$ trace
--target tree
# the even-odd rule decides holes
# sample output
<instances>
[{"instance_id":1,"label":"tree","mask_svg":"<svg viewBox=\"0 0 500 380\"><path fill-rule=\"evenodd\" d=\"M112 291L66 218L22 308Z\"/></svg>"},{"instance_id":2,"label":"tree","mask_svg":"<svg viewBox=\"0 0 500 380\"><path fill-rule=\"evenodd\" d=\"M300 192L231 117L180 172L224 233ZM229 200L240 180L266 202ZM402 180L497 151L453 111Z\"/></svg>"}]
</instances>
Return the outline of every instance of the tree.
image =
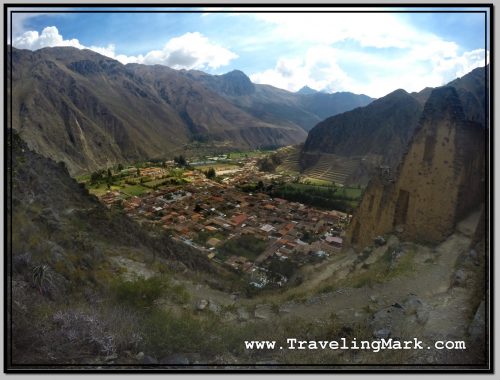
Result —
<instances>
[{"instance_id":1,"label":"tree","mask_svg":"<svg viewBox=\"0 0 500 380\"><path fill-rule=\"evenodd\" d=\"M208 169L205 173L205 174L208 179L212 179L215 178L216 174L215 169L212 167Z\"/></svg>"},{"instance_id":2,"label":"tree","mask_svg":"<svg viewBox=\"0 0 500 380\"><path fill-rule=\"evenodd\" d=\"M91 184L96 184L102 177L100 172L97 171L92 173L91 174L90 180Z\"/></svg>"},{"instance_id":3,"label":"tree","mask_svg":"<svg viewBox=\"0 0 500 380\"><path fill-rule=\"evenodd\" d=\"M124 167L120 162L118 165L118 171L122 171L124 168Z\"/></svg>"},{"instance_id":4,"label":"tree","mask_svg":"<svg viewBox=\"0 0 500 380\"><path fill-rule=\"evenodd\" d=\"M111 170L108 167L107 176L107 181L108 189L109 189L111 184L112 184L113 181L112 174Z\"/></svg>"},{"instance_id":5,"label":"tree","mask_svg":"<svg viewBox=\"0 0 500 380\"><path fill-rule=\"evenodd\" d=\"M174 162L178 164L180 166L186 166L187 163L185 157L182 155L177 156L179 157L174 157Z\"/></svg>"}]
</instances>

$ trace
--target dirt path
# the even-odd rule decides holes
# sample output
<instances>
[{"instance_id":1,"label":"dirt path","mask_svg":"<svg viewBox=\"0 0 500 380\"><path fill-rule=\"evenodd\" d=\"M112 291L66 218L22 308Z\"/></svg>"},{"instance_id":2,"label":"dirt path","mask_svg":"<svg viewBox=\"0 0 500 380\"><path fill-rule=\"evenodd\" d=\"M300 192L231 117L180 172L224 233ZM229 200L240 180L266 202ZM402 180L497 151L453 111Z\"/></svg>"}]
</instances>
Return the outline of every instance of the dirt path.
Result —
<instances>
[{"instance_id":1,"label":"dirt path","mask_svg":"<svg viewBox=\"0 0 500 380\"><path fill-rule=\"evenodd\" d=\"M275 304L279 306L279 313L273 312L268 318L285 318L289 316L296 316L308 319L324 319L335 313L340 320L348 321L365 320L369 312L368 304L379 309L399 302L411 292L429 304L434 304L437 309L446 304L450 296L449 291L451 279L455 270L455 264L459 255L468 249L470 243L471 221L461 224L460 232L455 233L433 250L427 247L415 246L417 251L414 257L415 272L391 278L385 282L359 288L341 288L327 293L313 294L316 289L334 276L338 278L347 275L356 257L355 253L346 253L330 258L326 266L312 267L305 272L306 281L299 287L281 295L262 297L248 299L217 290L205 285L178 278L175 282L183 285L191 296L192 307L203 299L220 306L232 305L249 309L259 304ZM127 277L134 274L149 277L155 273L144 264L120 256L113 259L115 264L128 269ZM300 294L312 294L303 301L293 300L285 302L282 301L287 295ZM438 322L433 328L437 329L442 324ZM460 306L453 301L456 308Z\"/></svg>"},{"instance_id":2,"label":"dirt path","mask_svg":"<svg viewBox=\"0 0 500 380\"><path fill-rule=\"evenodd\" d=\"M342 319L351 320L361 319L366 316L363 308L371 302L370 296L375 297L380 308L399 302L411 292L424 300L428 300L434 296L446 293L449 289L450 279L453 274L455 262L460 254L468 248L471 239L457 232L436 248L436 262L419 264L415 273L394 278L384 283L376 284L370 287L339 289L335 291L311 297L302 303L292 301L284 304L282 308L288 311L283 315L293 315L308 318L322 318L327 317L333 312ZM332 268L328 268L318 275L318 279L310 284L318 284L332 272ZM313 288L309 284L306 288Z\"/></svg>"}]
</instances>

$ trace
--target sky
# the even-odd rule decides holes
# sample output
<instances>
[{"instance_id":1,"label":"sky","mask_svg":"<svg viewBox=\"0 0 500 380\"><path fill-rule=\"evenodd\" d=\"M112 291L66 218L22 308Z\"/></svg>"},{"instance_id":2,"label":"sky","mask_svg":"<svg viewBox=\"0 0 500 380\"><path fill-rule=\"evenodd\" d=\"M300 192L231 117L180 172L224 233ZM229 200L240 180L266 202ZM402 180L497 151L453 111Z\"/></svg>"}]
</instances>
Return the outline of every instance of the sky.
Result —
<instances>
[{"instance_id":1,"label":"sky","mask_svg":"<svg viewBox=\"0 0 500 380\"><path fill-rule=\"evenodd\" d=\"M334 13L335 8L328 8L329 12L316 10L312 13L256 12L247 13L235 8L190 9L197 12L166 13L154 10L150 13L127 12L93 13L52 13L47 9L28 8L32 13L12 12L12 35L9 39L14 47L35 50L45 47L66 46L92 50L124 63L159 64L178 69L196 69L212 74L221 74L237 69L246 73L254 83L269 84L292 92L307 86L319 91L332 92L347 91L379 98L401 87L409 92L419 91L426 87L437 87L484 65L489 59L489 39L485 35L485 14L470 12L488 10L484 8L459 8L460 12L439 12L417 13L399 9L400 12L368 13L359 9L349 13Z\"/></svg>"}]
</instances>

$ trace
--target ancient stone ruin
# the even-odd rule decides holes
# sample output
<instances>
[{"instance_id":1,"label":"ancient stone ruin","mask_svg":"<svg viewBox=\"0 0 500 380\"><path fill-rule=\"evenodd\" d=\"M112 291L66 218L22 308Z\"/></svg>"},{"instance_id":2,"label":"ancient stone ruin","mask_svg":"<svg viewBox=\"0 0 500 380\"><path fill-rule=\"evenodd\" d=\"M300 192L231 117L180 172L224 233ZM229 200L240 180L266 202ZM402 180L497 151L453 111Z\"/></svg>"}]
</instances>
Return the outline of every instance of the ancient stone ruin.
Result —
<instances>
[{"instance_id":1,"label":"ancient stone ruin","mask_svg":"<svg viewBox=\"0 0 500 380\"><path fill-rule=\"evenodd\" d=\"M441 87L433 91L426 104L418 127L411 141L401 163L393 177L383 170L369 183L359 207L355 214L347 235L347 241L356 246L363 247L371 243L374 237L393 231L397 232L404 239L421 242L435 243L441 241L451 234L457 222L484 202L485 190L485 127L480 124L467 120L457 93L453 87Z\"/></svg>"}]
</instances>

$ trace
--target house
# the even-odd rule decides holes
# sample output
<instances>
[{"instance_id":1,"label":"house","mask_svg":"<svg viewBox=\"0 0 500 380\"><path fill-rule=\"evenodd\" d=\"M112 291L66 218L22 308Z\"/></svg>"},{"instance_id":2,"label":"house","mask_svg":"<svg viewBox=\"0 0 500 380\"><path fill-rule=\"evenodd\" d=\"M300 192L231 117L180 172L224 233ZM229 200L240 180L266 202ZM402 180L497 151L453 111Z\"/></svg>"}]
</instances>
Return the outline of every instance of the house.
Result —
<instances>
[{"instance_id":1,"label":"house","mask_svg":"<svg viewBox=\"0 0 500 380\"><path fill-rule=\"evenodd\" d=\"M259 228L261 229L261 230L267 233L271 232L271 231L275 230L275 227L269 224L265 224Z\"/></svg>"},{"instance_id":2,"label":"house","mask_svg":"<svg viewBox=\"0 0 500 380\"><path fill-rule=\"evenodd\" d=\"M328 243L334 248L337 249L341 249L342 247L343 239L339 237L331 236L327 236L325 240Z\"/></svg>"},{"instance_id":3,"label":"house","mask_svg":"<svg viewBox=\"0 0 500 380\"><path fill-rule=\"evenodd\" d=\"M212 246L210 247L215 247L222 241L219 239L215 238L211 238L207 241L207 245Z\"/></svg>"},{"instance_id":4,"label":"house","mask_svg":"<svg viewBox=\"0 0 500 380\"><path fill-rule=\"evenodd\" d=\"M248 219L248 216L245 214L240 214L233 216L231 219L231 221L234 226L238 226L240 225Z\"/></svg>"}]
</instances>

